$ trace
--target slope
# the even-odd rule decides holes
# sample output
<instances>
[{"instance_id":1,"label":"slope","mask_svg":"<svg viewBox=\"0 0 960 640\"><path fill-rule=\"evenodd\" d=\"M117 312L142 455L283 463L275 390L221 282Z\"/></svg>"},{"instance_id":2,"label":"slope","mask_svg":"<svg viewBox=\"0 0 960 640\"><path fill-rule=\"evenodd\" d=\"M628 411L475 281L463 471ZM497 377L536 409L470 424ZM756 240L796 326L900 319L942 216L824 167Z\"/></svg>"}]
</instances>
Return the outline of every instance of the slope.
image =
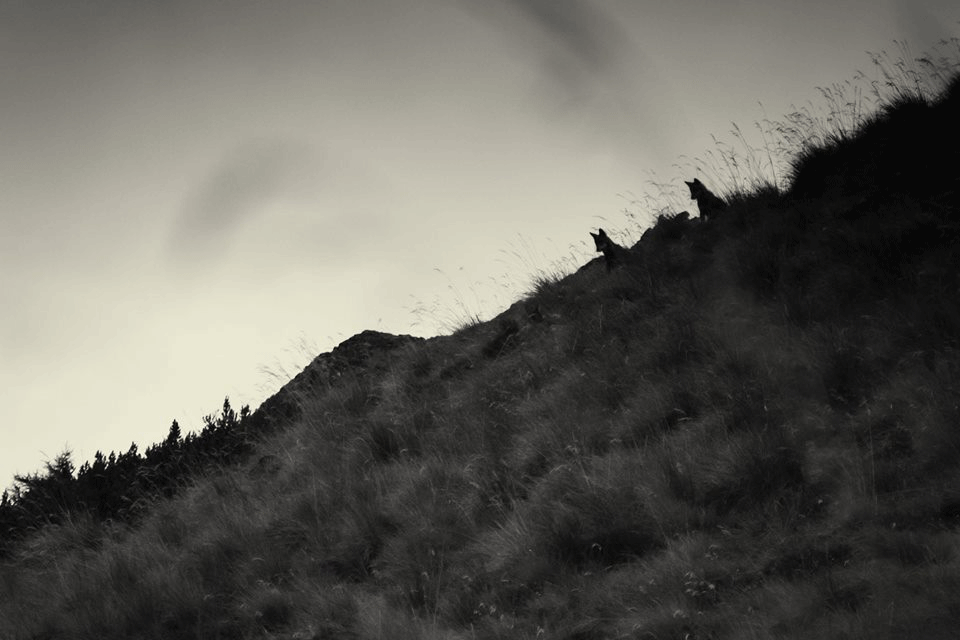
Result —
<instances>
[{"instance_id":1,"label":"slope","mask_svg":"<svg viewBox=\"0 0 960 640\"><path fill-rule=\"evenodd\" d=\"M245 457L208 468L168 498L157 498L134 522L104 521L79 510L25 538L4 562L0 587L0 637L19 638L949 638L960 623L960 428L960 354L960 159L960 80L931 103L916 96L893 102L857 131L798 154L790 191L761 188L737 196L711 221L664 215L609 271L600 257L569 276L539 278L529 296L492 320L424 341L367 332L317 361L256 413L274 424Z\"/></svg>"}]
</instances>

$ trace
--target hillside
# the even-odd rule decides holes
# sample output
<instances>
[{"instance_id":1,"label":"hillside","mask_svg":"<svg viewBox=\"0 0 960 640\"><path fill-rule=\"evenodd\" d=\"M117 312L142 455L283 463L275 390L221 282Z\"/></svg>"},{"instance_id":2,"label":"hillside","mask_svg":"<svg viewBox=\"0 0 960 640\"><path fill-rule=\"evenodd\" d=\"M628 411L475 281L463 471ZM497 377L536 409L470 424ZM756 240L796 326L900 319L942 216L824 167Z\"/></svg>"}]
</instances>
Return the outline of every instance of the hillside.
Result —
<instances>
[{"instance_id":1,"label":"hillside","mask_svg":"<svg viewBox=\"0 0 960 640\"><path fill-rule=\"evenodd\" d=\"M960 77L934 100L903 94L854 131L797 150L787 191L764 186L726 196L727 206L708 217L663 214L633 247L616 249L613 269L601 255L569 275L539 275L528 295L494 319L426 340L366 331L319 358L255 412L225 410L191 441L175 432L148 457L133 452L128 472L116 460L84 475L86 488L115 468L117 491L140 489L98 511L69 492L42 492L80 482L67 461L27 480L25 494L4 501L11 538L0 568L0 639L44 639L597 638L701 639L740 638L955 638L960 624L960 238ZM21 527L27 503L49 524Z\"/></svg>"}]
</instances>

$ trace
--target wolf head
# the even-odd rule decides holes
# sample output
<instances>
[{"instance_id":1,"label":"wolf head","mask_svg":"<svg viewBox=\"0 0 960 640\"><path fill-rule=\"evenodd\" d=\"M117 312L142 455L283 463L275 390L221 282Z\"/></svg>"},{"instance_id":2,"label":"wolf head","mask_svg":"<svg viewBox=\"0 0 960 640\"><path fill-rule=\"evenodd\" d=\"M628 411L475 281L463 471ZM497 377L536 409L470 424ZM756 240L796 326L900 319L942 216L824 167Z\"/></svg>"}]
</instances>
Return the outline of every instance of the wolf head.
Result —
<instances>
[{"instance_id":1,"label":"wolf head","mask_svg":"<svg viewBox=\"0 0 960 640\"><path fill-rule=\"evenodd\" d=\"M590 234L593 238L595 242L596 251L600 252L604 251L611 246L611 241L602 228L599 228L599 233L595 234L591 232Z\"/></svg>"},{"instance_id":2,"label":"wolf head","mask_svg":"<svg viewBox=\"0 0 960 640\"><path fill-rule=\"evenodd\" d=\"M692 181L685 181L685 183L688 187L690 192L690 197L695 200L704 194L707 190L704 184L697 178Z\"/></svg>"}]
</instances>

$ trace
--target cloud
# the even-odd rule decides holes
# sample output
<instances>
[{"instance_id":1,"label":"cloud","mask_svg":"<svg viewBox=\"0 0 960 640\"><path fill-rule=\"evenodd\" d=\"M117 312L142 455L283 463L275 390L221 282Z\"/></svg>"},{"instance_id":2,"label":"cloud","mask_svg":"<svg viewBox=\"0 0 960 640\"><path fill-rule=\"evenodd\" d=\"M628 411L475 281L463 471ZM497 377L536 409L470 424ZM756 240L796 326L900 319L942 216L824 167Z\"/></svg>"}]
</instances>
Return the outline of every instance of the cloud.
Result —
<instances>
[{"instance_id":1,"label":"cloud","mask_svg":"<svg viewBox=\"0 0 960 640\"><path fill-rule=\"evenodd\" d=\"M167 235L166 258L174 268L190 273L230 263L237 267L236 259L249 263L256 262L261 273L292 268L304 263L312 265L331 264L364 249L363 234L356 233L357 228L382 240L395 232L389 206L397 196L391 180L378 169L358 160L343 150L322 149L313 144L285 139L256 139L244 142L223 154L186 194Z\"/></svg>"},{"instance_id":2,"label":"cloud","mask_svg":"<svg viewBox=\"0 0 960 640\"><path fill-rule=\"evenodd\" d=\"M467 2L466 7L520 42L530 43L529 31L532 27L549 45L538 51L549 60L545 68L572 93L581 93L584 84L591 84L599 77L615 74L620 60L628 46L624 32L605 12L586 0L494 0L483 3Z\"/></svg>"},{"instance_id":3,"label":"cloud","mask_svg":"<svg viewBox=\"0 0 960 640\"><path fill-rule=\"evenodd\" d=\"M639 147L652 152L662 152L666 145L662 137L662 123L666 118L678 119L677 105L662 106L671 99L648 56L634 43L628 31L620 25L621 18L599 3L588 0L489 0L479 4L464 0L465 9L492 25L504 37L507 44L538 59L544 83L534 87L541 108L547 115L570 119L566 124L574 124L605 134L608 144L630 153ZM646 87L658 87L657 101L651 100L645 92Z\"/></svg>"},{"instance_id":4,"label":"cloud","mask_svg":"<svg viewBox=\"0 0 960 640\"><path fill-rule=\"evenodd\" d=\"M170 251L177 258L186 258L197 261L209 260L221 246L229 242L240 227L266 210L270 204L279 199L302 196L306 192L317 189L324 176L319 155L308 145L285 140L251 140L224 154L206 175L202 177L187 195L172 229L170 240Z\"/></svg>"},{"instance_id":5,"label":"cloud","mask_svg":"<svg viewBox=\"0 0 960 640\"><path fill-rule=\"evenodd\" d=\"M514 9L525 16L571 55L589 72L602 73L609 71L613 66L617 56L617 49L620 38L616 25L590 3L583 0L506 0Z\"/></svg>"}]
</instances>

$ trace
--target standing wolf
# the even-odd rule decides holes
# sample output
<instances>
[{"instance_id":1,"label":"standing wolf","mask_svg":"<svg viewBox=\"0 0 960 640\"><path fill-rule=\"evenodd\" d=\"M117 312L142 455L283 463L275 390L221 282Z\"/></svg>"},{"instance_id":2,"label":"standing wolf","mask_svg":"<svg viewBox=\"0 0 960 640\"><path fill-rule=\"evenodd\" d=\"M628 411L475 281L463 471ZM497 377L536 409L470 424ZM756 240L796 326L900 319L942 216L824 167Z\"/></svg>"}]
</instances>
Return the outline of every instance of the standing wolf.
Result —
<instances>
[{"instance_id":1,"label":"standing wolf","mask_svg":"<svg viewBox=\"0 0 960 640\"><path fill-rule=\"evenodd\" d=\"M692 182L687 181L684 183L688 186L690 193L690 197L697 202L701 218L708 220L717 216L721 210L725 209L727 205L723 200L711 192L699 179L695 178Z\"/></svg>"},{"instance_id":2,"label":"standing wolf","mask_svg":"<svg viewBox=\"0 0 960 640\"><path fill-rule=\"evenodd\" d=\"M601 227L598 234L590 233L594 240L597 251L603 253L608 271L629 261L631 257L629 250L617 244L607 236L607 235Z\"/></svg>"}]
</instances>

